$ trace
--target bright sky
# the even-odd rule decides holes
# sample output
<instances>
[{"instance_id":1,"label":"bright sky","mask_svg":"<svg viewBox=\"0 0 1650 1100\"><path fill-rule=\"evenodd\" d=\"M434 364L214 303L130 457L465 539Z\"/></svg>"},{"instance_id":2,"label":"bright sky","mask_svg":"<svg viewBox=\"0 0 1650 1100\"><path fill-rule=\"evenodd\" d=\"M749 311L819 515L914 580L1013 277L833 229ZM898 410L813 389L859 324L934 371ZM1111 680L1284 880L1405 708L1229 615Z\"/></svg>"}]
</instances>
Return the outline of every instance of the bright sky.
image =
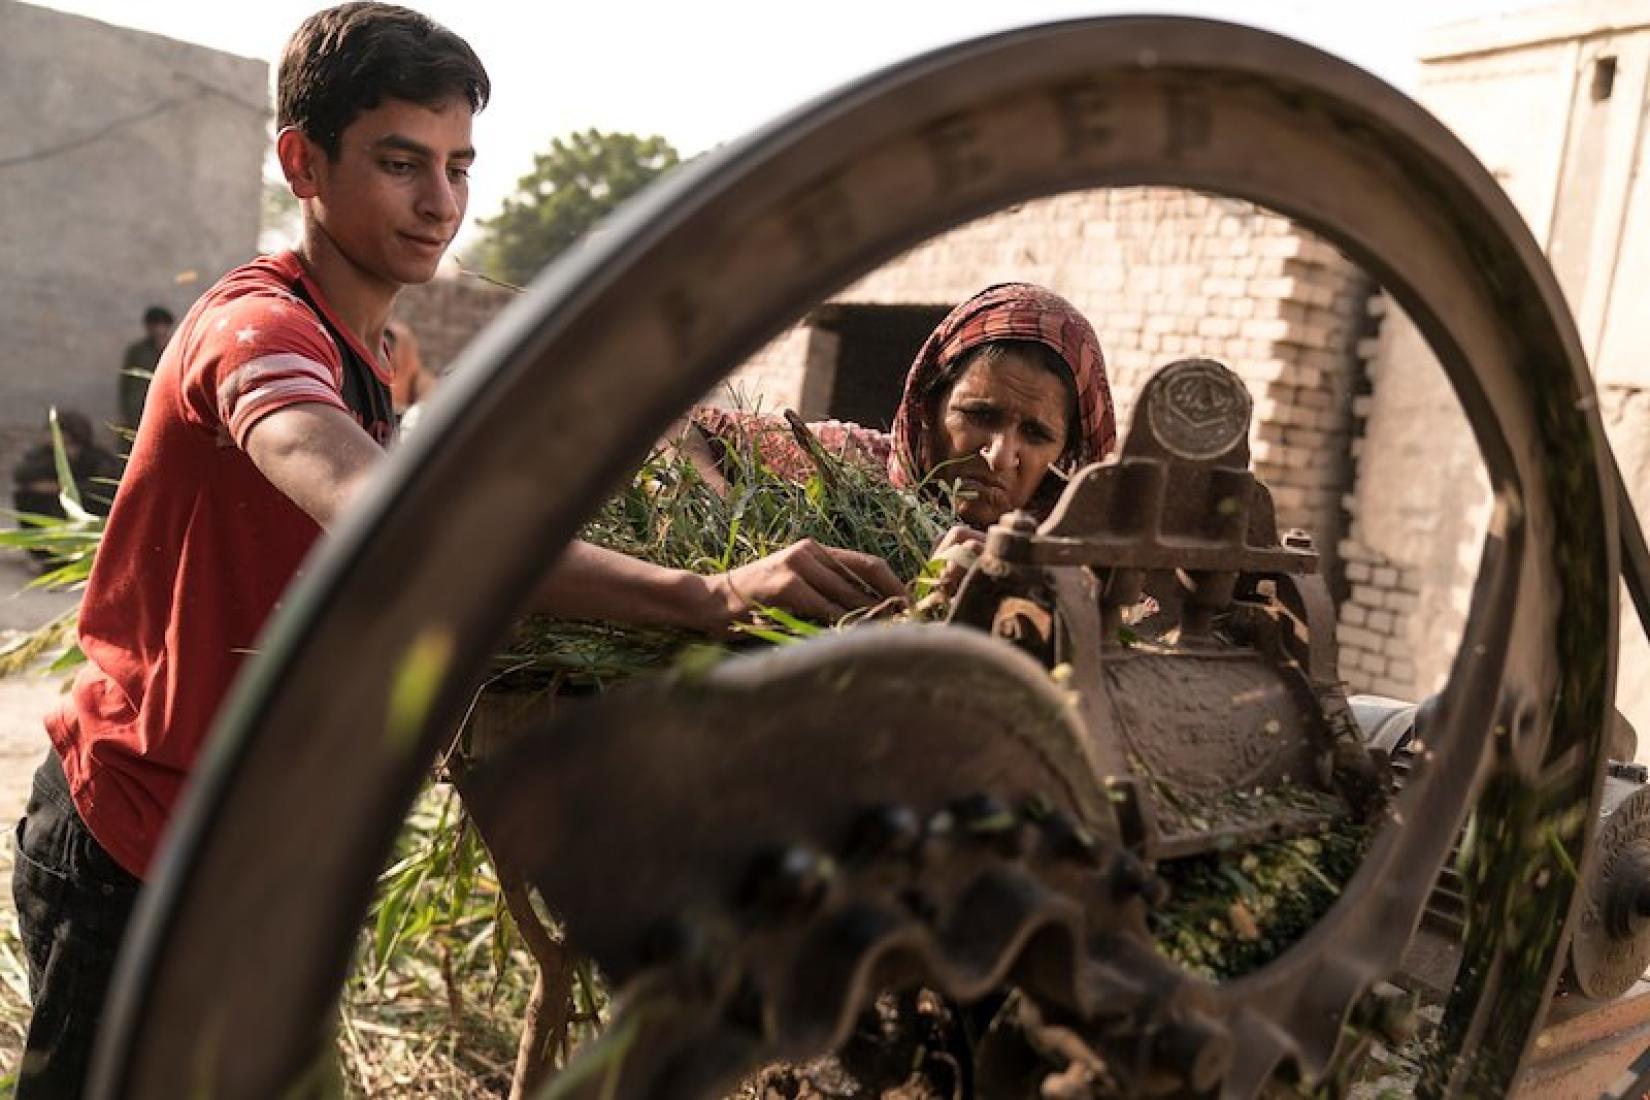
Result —
<instances>
[{"instance_id":1,"label":"bright sky","mask_svg":"<svg viewBox=\"0 0 1650 1100\"><path fill-rule=\"evenodd\" d=\"M493 214L553 137L588 127L665 136L685 157L740 135L808 99L877 68L955 41L1011 27L1087 15L1148 11L1195 14L1257 25L1307 41L1334 52L1404 88L1413 84L1418 37L1430 26L1526 5L1518 0L1386 0L1356 4L1338 0L1157 0L1153 4L1059 0L728 0L592 0L531 4L501 0L414 0L414 5L466 38L486 64L493 82L493 101L474 124L479 158L472 176L471 220ZM218 0L48 0L51 7L271 62L271 71L287 36L319 4L310 0L267 0L231 7Z\"/></svg>"}]
</instances>

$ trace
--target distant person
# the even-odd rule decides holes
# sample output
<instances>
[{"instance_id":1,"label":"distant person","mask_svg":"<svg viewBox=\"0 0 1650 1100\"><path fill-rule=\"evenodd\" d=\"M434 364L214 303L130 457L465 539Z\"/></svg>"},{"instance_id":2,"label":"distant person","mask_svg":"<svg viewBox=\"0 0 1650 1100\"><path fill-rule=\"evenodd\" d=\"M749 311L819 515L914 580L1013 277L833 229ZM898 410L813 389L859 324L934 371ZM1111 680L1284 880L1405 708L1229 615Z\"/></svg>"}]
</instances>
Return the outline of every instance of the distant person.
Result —
<instances>
[{"instance_id":1,"label":"distant person","mask_svg":"<svg viewBox=\"0 0 1650 1100\"><path fill-rule=\"evenodd\" d=\"M114 454L97 443L91 422L84 414L71 410L61 410L57 416L65 453L83 507L93 515L108 516L123 462ZM14 506L17 512L35 515L64 517L65 511L60 500L62 488L58 476L54 445L49 438L25 452L14 471Z\"/></svg>"},{"instance_id":2,"label":"distant person","mask_svg":"<svg viewBox=\"0 0 1650 1100\"><path fill-rule=\"evenodd\" d=\"M137 427L153 374L162 353L170 339L175 323L174 315L162 306L150 306L143 314L144 337L128 345L125 351L119 382L119 409L121 426L134 431Z\"/></svg>"},{"instance_id":3,"label":"distant person","mask_svg":"<svg viewBox=\"0 0 1650 1100\"><path fill-rule=\"evenodd\" d=\"M409 408L425 399L433 389L438 377L423 366L417 340L408 326L400 320L392 320L386 326L384 335L389 361L393 372L390 385L393 411L399 419Z\"/></svg>"}]
</instances>

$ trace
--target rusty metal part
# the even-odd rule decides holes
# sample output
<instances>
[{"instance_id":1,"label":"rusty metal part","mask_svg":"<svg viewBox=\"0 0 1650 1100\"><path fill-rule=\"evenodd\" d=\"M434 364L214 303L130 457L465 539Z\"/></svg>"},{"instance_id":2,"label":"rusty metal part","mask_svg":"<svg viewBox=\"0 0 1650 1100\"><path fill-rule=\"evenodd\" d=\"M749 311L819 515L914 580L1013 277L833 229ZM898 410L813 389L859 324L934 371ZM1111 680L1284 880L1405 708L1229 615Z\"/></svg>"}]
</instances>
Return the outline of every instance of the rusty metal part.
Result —
<instances>
[{"instance_id":1,"label":"rusty metal part","mask_svg":"<svg viewBox=\"0 0 1650 1100\"><path fill-rule=\"evenodd\" d=\"M1141 850L1150 859L1177 858L1319 829L1352 813L1340 791L1356 787L1359 814L1371 812L1381 789L1346 706L1336 667L1333 607L1306 538L1284 547L1267 492L1248 468L1251 401L1238 376L1215 360L1171 362L1146 381L1118 461L1079 471L1040 528L1018 513L989 531L983 556L958 593L951 620L988 629L1048 663L1067 661L1100 777L1130 775L1151 804ZM1124 614L1144 593L1158 609L1133 629L1123 626Z\"/></svg>"},{"instance_id":2,"label":"rusty metal part","mask_svg":"<svg viewBox=\"0 0 1650 1100\"><path fill-rule=\"evenodd\" d=\"M1016 844L1018 810L1034 796L1092 839L1095 862L1118 847L1118 826L1105 792L1093 784L1071 701L1037 664L973 631L908 626L863 628L813 644L725 662L706 674L672 677L582 705L570 700L548 732L527 734L471 775L463 791L492 849L536 884L610 976L623 981L640 970L649 914L685 914L747 893L747 876L759 858L789 844L812 845L841 864L856 851L921 861L921 842L949 829L959 838L983 838L998 824ZM1006 807L1002 814L970 813L957 800L987 790ZM922 828L876 826L894 810ZM616 852L635 857L622 879L610 873Z\"/></svg>"},{"instance_id":3,"label":"rusty metal part","mask_svg":"<svg viewBox=\"0 0 1650 1100\"><path fill-rule=\"evenodd\" d=\"M1190 372L1205 381L1217 370L1239 385L1232 371L1207 359L1172 363L1153 376L1141 393L1122 461L1088 467L1076 473L1047 522L1033 534L1000 524L988 533L985 553L1006 564L1042 566L1069 566L1148 571L1180 569L1194 576L1202 572L1292 573L1313 571L1317 565L1316 552L1280 544L1269 494L1248 469L1247 436L1210 459L1183 458L1157 439L1157 419L1179 423L1183 414L1158 412L1180 394L1173 382ZM1226 411L1247 423L1248 406ZM1178 471L1172 496L1167 492L1171 470ZM1226 600L1214 595L1211 604L1224 604Z\"/></svg>"},{"instance_id":4,"label":"rusty metal part","mask_svg":"<svg viewBox=\"0 0 1650 1100\"><path fill-rule=\"evenodd\" d=\"M1601 1000L1619 996L1641 979L1650 963L1650 789L1640 780L1610 778L1606 786L1602 824L1596 838L1594 855L1585 874L1582 909L1570 942L1570 975L1577 988L1588 997Z\"/></svg>"},{"instance_id":5,"label":"rusty metal part","mask_svg":"<svg viewBox=\"0 0 1650 1100\"><path fill-rule=\"evenodd\" d=\"M1310 1079L1327 1066L1349 1006L1396 961L1457 825L1473 800L1485 840L1470 882L1467 960L1428 1090L1492 1096L1516 1074L1559 967L1574 891L1565 878L1505 874L1549 850L1581 858L1602 773L1602 721L1614 684L1618 527L1603 435L1578 339L1540 249L1495 181L1435 119L1376 79L1307 47L1266 33L1198 20L1120 17L994 35L888 69L686 166L545 275L466 351L422 428L317 557L260 643L188 792L128 940L95 1069L93 1094L158 1100L196 1092L227 1098L277 1096L317 1058L375 876L423 773L462 711L493 647L540 571L677 413L812 302L932 233L1011 202L1074 187L1168 184L1239 196L1276 209L1323 233L1384 285L1431 343L1460 398L1486 461L1496 505L1458 661L1439 711L1436 757L1404 792L1397 812L1427 829L1383 829L1342 905L1281 960L1211 995L1235 1038L1224 1095L1251 1096L1286 1061Z\"/></svg>"},{"instance_id":6,"label":"rusty metal part","mask_svg":"<svg viewBox=\"0 0 1650 1100\"><path fill-rule=\"evenodd\" d=\"M941 627L872 627L775 654L729 661L707 674L650 683L570 713L521 739L470 776L464 792L492 851L524 872L636 1007L648 1033L587 1094L641 1097L704 1095L773 1058L800 1058L840 1044L877 990L920 983L967 1002L1008 983L1086 1022L1133 1092L1205 1088L1227 1071L1232 1047L1225 1026L1197 1007L1187 977L1151 951L1143 919L1152 876L1124 851L1107 791L1094 782L1072 701L1040 666L975 631ZM1121 1026L1132 1017L1156 1021L1148 1030Z\"/></svg>"}]
</instances>

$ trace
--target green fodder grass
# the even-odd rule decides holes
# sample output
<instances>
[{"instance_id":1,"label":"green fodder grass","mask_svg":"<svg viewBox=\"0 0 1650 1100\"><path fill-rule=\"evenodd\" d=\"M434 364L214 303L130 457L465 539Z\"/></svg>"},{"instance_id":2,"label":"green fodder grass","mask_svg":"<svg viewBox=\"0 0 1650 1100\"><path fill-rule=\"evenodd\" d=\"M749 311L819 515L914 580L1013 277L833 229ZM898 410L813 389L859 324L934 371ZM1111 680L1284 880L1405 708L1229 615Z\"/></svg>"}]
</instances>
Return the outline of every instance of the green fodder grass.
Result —
<instances>
[{"instance_id":1,"label":"green fodder grass","mask_svg":"<svg viewBox=\"0 0 1650 1100\"><path fill-rule=\"evenodd\" d=\"M30 1010L27 968L23 947L19 936L16 910L10 903L8 889L8 902L0 906L0 1096L10 1096L27 1033ZM9 885L14 859L12 843L0 844L0 876Z\"/></svg>"},{"instance_id":2,"label":"green fodder grass","mask_svg":"<svg viewBox=\"0 0 1650 1100\"><path fill-rule=\"evenodd\" d=\"M658 565L702 573L722 572L746 565L803 539L881 557L918 598L937 571L929 556L951 522L944 496L891 486L882 471L814 448L816 472L804 482L787 478L768 467L752 446L726 440L727 491L711 486L688 459L665 449L655 453L628 483L582 528L582 539ZM517 626L497 664L497 690L606 686L663 667L703 639L684 631L528 616ZM795 623L774 621L780 633L796 632Z\"/></svg>"},{"instance_id":3,"label":"green fodder grass","mask_svg":"<svg viewBox=\"0 0 1650 1100\"><path fill-rule=\"evenodd\" d=\"M420 796L401 831L389 866L381 873L376 897L362 931L357 963L345 988L338 1023L337 1054L345 1091L354 1097L497 1097L509 1092L519 1034L535 972L506 909L497 876L452 787L435 784ZM586 1032L597 1025L605 1001L596 1002Z\"/></svg>"}]
</instances>

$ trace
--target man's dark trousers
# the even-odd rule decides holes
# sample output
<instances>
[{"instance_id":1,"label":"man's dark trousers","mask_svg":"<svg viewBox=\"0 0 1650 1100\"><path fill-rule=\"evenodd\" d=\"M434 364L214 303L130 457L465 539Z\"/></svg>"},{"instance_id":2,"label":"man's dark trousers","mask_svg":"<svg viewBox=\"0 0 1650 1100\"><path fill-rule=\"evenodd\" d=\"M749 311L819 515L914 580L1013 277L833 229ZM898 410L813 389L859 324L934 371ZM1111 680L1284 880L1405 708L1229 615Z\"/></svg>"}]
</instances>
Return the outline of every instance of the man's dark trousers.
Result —
<instances>
[{"instance_id":1,"label":"man's dark trousers","mask_svg":"<svg viewBox=\"0 0 1650 1100\"><path fill-rule=\"evenodd\" d=\"M55 752L51 752L36 773L26 815L17 825L13 891L28 968L33 1012L17 1081L16 1100L72 1100L82 1095L115 962L141 883L117 864L96 841L73 807L64 773Z\"/></svg>"}]
</instances>

